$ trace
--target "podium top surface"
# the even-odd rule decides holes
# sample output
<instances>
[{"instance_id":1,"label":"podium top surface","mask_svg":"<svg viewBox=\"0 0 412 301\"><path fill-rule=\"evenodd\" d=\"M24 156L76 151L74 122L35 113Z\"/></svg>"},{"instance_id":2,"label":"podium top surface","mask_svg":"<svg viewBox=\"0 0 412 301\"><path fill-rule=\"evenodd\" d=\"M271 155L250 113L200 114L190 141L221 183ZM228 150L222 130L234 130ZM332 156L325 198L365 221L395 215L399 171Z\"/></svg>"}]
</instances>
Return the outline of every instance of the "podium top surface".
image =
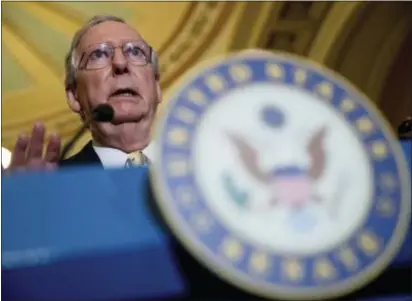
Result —
<instances>
[{"instance_id":1,"label":"podium top surface","mask_svg":"<svg viewBox=\"0 0 412 301\"><path fill-rule=\"evenodd\" d=\"M115 248L148 244L161 244L164 235L149 207L152 200L149 189L147 168L105 170L95 167L82 169L67 169L57 172L14 175L2 178L3 198L2 207L3 239L3 266L12 266L20 262L18 257L29 259L34 261L39 260L45 261L64 257L79 251L86 252L109 250ZM33 255L27 257L28 252Z\"/></svg>"}]
</instances>

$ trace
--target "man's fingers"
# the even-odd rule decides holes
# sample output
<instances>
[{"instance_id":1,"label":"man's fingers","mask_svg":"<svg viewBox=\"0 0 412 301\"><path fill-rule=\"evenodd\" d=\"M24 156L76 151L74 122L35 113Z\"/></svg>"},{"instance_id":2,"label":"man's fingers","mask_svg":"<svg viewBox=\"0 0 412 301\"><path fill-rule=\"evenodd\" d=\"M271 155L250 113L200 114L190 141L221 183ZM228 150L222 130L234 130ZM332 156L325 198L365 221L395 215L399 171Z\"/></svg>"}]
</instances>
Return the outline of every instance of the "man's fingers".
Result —
<instances>
[{"instance_id":1,"label":"man's fingers","mask_svg":"<svg viewBox=\"0 0 412 301\"><path fill-rule=\"evenodd\" d=\"M36 159L41 158L42 157L44 141L45 132L45 128L42 122L36 122L34 126L33 127L32 133L29 145L27 156L27 160Z\"/></svg>"},{"instance_id":2,"label":"man's fingers","mask_svg":"<svg viewBox=\"0 0 412 301\"><path fill-rule=\"evenodd\" d=\"M49 142L47 146L46 152L45 159L46 162L50 162L57 163L59 159L60 155L61 143L60 137L55 133L54 133L50 135Z\"/></svg>"},{"instance_id":3,"label":"man's fingers","mask_svg":"<svg viewBox=\"0 0 412 301\"><path fill-rule=\"evenodd\" d=\"M51 135L48 142L45 155L43 158L43 154L45 135L45 128L42 122L37 122L33 127L31 136L22 134L19 137L15 145L11 159L10 170L16 171L37 170L51 170L56 169L59 160L60 154L61 142L60 137L56 134Z\"/></svg>"},{"instance_id":4,"label":"man's fingers","mask_svg":"<svg viewBox=\"0 0 412 301\"><path fill-rule=\"evenodd\" d=\"M26 161L26 155L28 146L30 141L30 137L25 134L21 134L18 138L15 145L12 155L10 166L11 168L19 166L25 165Z\"/></svg>"},{"instance_id":5,"label":"man's fingers","mask_svg":"<svg viewBox=\"0 0 412 301\"><path fill-rule=\"evenodd\" d=\"M53 171L57 170L58 166L58 163L46 162L45 166L45 170L49 171Z\"/></svg>"}]
</instances>

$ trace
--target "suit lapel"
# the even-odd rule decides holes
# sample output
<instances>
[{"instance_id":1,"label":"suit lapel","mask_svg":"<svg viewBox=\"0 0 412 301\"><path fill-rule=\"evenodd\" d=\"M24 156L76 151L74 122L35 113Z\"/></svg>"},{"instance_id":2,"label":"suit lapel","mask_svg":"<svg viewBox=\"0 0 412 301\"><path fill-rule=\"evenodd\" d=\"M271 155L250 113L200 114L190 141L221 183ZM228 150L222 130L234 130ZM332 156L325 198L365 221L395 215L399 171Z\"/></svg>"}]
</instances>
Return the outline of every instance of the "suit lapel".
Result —
<instances>
[{"instance_id":1,"label":"suit lapel","mask_svg":"<svg viewBox=\"0 0 412 301\"><path fill-rule=\"evenodd\" d=\"M83 148L80 152L71 157L60 162L60 166L64 167L68 166L83 165L100 165L102 168L103 166L96 152L95 152L91 141L89 141Z\"/></svg>"}]
</instances>

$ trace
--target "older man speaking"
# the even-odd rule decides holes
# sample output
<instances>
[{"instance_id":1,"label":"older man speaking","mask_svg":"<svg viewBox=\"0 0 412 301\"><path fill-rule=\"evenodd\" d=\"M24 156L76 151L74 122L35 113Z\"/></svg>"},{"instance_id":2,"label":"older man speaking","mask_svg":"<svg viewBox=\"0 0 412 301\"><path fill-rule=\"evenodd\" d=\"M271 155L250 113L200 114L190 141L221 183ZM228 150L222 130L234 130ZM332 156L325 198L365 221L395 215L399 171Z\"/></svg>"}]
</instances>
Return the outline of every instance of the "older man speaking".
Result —
<instances>
[{"instance_id":1,"label":"older man speaking","mask_svg":"<svg viewBox=\"0 0 412 301\"><path fill-rule=\"evenodd\" d=\"M30 136L20 135L13 150L11 163L8 170L31 170L54 169L60 166L92 164L96 163L106 167L121 167L127 165L132 154L134 162L141 163L148 159L144 153L150 142L150 132L161 97L156 53L143 39L140 34L119 18L112 16L96 16L85 24L74 36L66 61L66 73L65 86L68 106L84 121L90 119L93 109L100 104L111 104L115 113L112 122L103 123L91 122L90 129L92 140L79 153L66 160L59 161L61 142L58 134L51 134L45 147L45 126L41 123L36 123ZM192 300L198 298L231 297L244 299L248 296L233 288L218 279L200 265L174 240L176 260L186 278L190 294L182 297Z\"/></svg>"},{"instance_id":2,"label":"older man speaking","mask_svg":"<svg viewBox=\"0 0 412 301\"><path fill-rule=\"evenodd\" d=\"M60 165L88 164L101 162L104 167L117 167L124 166L132 161L139 163L147 160L144 151L150 143L150 132L161 97L156 53L133 28L126 24L124 20L114 16L95 16L88 22L74 35L69 52L66 58L66 74L65 85L68 107L84 120L89 119L94 108L98 105L108 103L114 108L115 116L111 123L102 123L92 122L89 128L93 139L76 155L66 160L59 162L61 143L58 134L52 134L48 140L46 150L43 154L45 139L45 126L40 122L34 125L30 136L24 134L20 135L15 145L9 170L52 169Z\"/></svg>"}]
</instances>

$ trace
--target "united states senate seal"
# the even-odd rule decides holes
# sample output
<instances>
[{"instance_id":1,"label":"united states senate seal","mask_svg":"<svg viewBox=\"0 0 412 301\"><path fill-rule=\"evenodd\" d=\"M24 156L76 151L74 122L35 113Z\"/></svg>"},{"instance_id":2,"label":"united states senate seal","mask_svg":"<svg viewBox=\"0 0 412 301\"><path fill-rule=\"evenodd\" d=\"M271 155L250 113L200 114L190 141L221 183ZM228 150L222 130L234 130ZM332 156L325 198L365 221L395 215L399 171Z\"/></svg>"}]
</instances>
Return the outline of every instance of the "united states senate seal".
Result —
<instances>
[{"instance_id":1,"label":"united states senate seal","mask_svg":"<svg viewBox=\"0 0 412 301\"><path fill-rule=\"evenodd\" d=\"M303 59L280 54L257 52L244 52L225 57L197 68L182 80L177 91L164 109L156 129L157 156L152 171L158 205L167 223L186 248L205 266L233 285L259 296L270 298L298 300L328 299L348 294L370 282L386 268L403 242L409 221L411 180L401 148L384 119L368 99L338 75Z\"/></svg>"}]
</instances>

